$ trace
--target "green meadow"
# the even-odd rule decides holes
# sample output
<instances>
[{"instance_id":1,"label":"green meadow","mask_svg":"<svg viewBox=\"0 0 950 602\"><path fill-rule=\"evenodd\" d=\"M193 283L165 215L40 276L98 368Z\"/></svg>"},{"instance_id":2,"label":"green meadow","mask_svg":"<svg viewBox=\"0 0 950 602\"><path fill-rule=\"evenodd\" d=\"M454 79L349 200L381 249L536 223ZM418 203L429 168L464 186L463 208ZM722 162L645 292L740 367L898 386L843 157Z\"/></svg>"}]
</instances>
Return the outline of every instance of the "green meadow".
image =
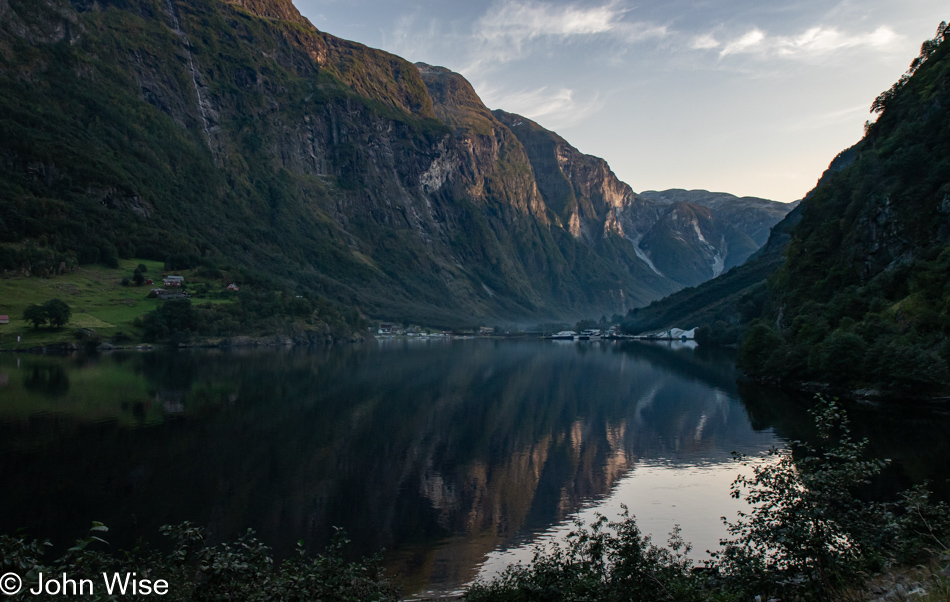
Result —
<instances>
[{"instance_id":1,"label":"green meadow","mask_svg":"<svg viewBox=\"0 0 950 602\"><path fill-rule=\"evenodd\" d=\"M195 276L192 270L166 271L162 262L137 259L119 260L119 267L115 269L99 265L87 265L67 274L48 278L11 276L0 279L0 315L10 315L10 324L0 324L0 350L23 349L59 342L76 341L75 333L79 329L93 329L105 340L117 338L132 341L141 341L142 329L132 324L136 319L160 306L161 300L147 298L150 288L161 287L162 276L171 273L185 276L186 288L192 291L197 284L206 284L213 293L225 288L222 282ZM47 325L36 328L23 320L23 311L31 304L40 304L52 298L59 298L70 306L72 313L69 323L61 328L52 328ZM125 276L131 278L138 264L146 265L145 278L155 280L155 285L125 286L120 283ZM227 299L202 299L201 303L228 303Z\"/></svg>"}]
</instances>

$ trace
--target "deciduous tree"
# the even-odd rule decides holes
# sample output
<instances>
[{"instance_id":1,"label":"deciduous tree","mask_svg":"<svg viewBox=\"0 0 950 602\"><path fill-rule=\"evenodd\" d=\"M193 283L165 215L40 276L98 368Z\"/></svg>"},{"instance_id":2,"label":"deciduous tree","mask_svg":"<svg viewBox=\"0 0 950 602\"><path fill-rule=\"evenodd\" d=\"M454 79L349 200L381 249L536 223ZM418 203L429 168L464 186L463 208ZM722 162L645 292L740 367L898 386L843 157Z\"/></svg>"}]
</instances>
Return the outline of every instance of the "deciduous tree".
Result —
<instances>
[{"instance_id":1,"label":"deciduous tree","mask_svg":"<svg viewBox=\"0 0 950 602\"><path fill-rule=\"evenodd\" d=\"M35 329L42 325L47 323L48 319L48 315L44 306L34 304L30 304L23 312L23 320L32 324Z\"/></svg>"},{"instance_id":2,"label":"deciduous tree","mask_svg":"<svg viewBox=\"0 0 950 602\"><path fill-rule=\"evenodd\" d=\"M51 327L61 327L68 323L71 317L71 309L68 304L57 298L53 298L42 305L49 320Z\"/></svg>"}]
</instances>

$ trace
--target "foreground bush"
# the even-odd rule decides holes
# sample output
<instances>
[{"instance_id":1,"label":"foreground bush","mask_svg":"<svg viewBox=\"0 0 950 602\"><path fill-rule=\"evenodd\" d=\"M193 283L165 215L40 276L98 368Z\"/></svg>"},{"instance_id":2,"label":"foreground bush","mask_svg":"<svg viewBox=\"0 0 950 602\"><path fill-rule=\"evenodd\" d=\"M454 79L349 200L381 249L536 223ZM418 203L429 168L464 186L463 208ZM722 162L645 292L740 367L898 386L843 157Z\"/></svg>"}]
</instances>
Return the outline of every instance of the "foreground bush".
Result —
<instances>
[{"instance_id":1,"label":"foreground bush","mask_svg":"<svg viewBox=\"0 0 950 602\"><path fill-rule=\"evenodd\" d=\"M530 565L514 564L492 581L475 583L464 598L469 601L519 602L524 601L597 601L614 602L694 601L718 599L718 594L709 586L711 581L697 576L687 554L691 548L680 539L677 531L671 536L668 548L654 545L649 537L641 534L634 518L624 514L618 522L609 523L603 516L588 527L578 524L578 528L570 533L565 543L555 543L537 550Z\"/></svg>"},{"instance_id":2,"label":"foreground bush","mask_svg":"<svg viewBox=\"0 0 950 602\"><path fill-rule=\"evenodd\" d=\"M701 567L694 567L687 557L689 548L674 531L669 547L658 547L639 532L634 518L624 514L618 522L609 523L602 516L590 526L579 526L565 541L537 549L531 565L513 565L492 581L475 583L465 598L470 601L589 601L794 600L838 600L848 589L891 566L916 563L946 548L950 526L950 509L943 502L933 502L924 488L911 489L892 502L869 502L861 499L860 490L887 465L885 461L863 459L867 442L852 440L846 415L835 403L821 401L812 412L819 434L817 445L792 441L790 450L771 450L767 457L753 461L738 459L753 470L750 476L739 476L733 483L732 496L745 498L752 508L726 527L732 538L721 542L723 548Z\"/></svg>"},{"instance_id":3,"label":"foreground bush","mask_svg":"<svg viewBox=\"0 0 950 602\"><path fill-rule=\"evenodd\" d=\"M22 577L24 586L20 593L9 600L44 600L62 599L62 595L29 595L28 591L35 588L41 572L47 579L65 574L72 580L90 579L95 587L93 595L69 596L72 600L110 600L102 575L136 573L136 578L168 582L168 592L156 599L176 601L210 601L214 600L273 601L319 600L329 602L396 601L398 591L382 574L378 557L354 563L344 560L343 552L348 540L339 532L323 555L309 556L300 546L298 556L275 566L271 549L264 545L249 531L235 542L211 546L206 543L203 530L188 523L176 526L166 526L161 530L172 542L172 553L164 554L145 547L115 554L98 550L102 541L99 535L108 529L96 523L89 536L50 564L45 564L44 551L50 542L28 541L20 537L0 536L0 573L12 572ZM125 600L150 600L156 596L127 594L118 597Z\"/></svg>"}]
</instances>

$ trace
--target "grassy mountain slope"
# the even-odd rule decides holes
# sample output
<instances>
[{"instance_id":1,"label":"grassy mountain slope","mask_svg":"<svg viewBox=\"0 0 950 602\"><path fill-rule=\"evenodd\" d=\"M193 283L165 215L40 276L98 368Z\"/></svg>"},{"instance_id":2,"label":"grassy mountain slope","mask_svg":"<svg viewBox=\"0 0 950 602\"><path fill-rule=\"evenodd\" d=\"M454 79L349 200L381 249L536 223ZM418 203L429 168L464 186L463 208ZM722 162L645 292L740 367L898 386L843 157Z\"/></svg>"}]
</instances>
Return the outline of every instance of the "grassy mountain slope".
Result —
<instances>
[{"instance_id":1,"label":"grassy mountain slope","mask_svg":"<svg viewBox=\"0 0 950 602\"><path fill-rule=\"evenodd\" d=\"M421 80L393 91L388 74L359 78L376 98L356 96L334 73L344 77L352 65L345 56L325 71L305 53L308 46L328 63L334 54L323 35L294 21L260 19L217 1L180 4L155 2L103 3L102 9L79 12L61 4L62 19L29 3L12 2L2 47L2 157L4 268L47 274L59 264L106 262L115 255L144 257L188 265L204 261L245 265L248 277L262 279L271 276L338 297L359 295L338 276L352 274L351 280L385 279L385 275L359 258L344 237L326 202L334 190L347 189L352 146L340 139L322 159L336 169L323 178L298 164L311 158L292 154L279 135L301 135L282 122L315 114L333 121L345 109L400 130L402 144L416 152L427 145L424 113L409 113L402 104L425 107L427 99ZM25 24L22 36L15 29L18 19ZM203 33L182 38L186 29ZM59 32L45 36L43 28Z\"/></svg>"}]
</instances>

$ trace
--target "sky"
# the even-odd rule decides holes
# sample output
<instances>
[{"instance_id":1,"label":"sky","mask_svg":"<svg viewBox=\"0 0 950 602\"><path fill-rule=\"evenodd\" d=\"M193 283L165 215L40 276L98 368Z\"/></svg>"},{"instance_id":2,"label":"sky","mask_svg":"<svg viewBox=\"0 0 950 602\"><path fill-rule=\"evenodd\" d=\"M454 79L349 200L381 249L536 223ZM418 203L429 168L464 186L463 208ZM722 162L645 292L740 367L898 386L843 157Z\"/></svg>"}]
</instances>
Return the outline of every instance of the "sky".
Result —
<instances>
[{"instance_id":1,"label":"sky","mask_svg":"<svg viewBox=\"0 0 950 602\"><path fill-rule=\"evenodd\" d=\"M789 202L804 197L836 154L860 140L872 100L896 81L950 12L945 0L455 0L293 0L299 10L323 31L397 54L409 60L447 67L467 77L487 107L521 114L560 134L580 151L606 159L616 174L636 191L677 188L713 190Z\"/></svg>"}]
</instances>

